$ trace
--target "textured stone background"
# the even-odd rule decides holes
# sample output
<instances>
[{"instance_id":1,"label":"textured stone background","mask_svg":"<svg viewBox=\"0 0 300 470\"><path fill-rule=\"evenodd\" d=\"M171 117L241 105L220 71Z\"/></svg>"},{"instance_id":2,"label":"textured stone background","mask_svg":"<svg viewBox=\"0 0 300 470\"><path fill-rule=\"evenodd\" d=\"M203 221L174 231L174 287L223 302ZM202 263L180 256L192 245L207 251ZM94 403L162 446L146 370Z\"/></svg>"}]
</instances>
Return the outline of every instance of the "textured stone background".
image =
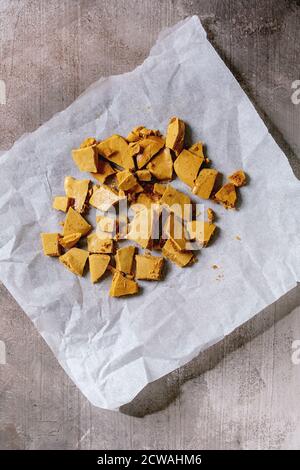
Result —
<instances>
[{"instance_id":1,"label":"textured stone background","mask_svg":"<svg viewBox=\"0 0 300 470\"><path fill-rule=\"evenodd\" d=\"M294 365L291 360L293 340L300 339L300 290L299 286L240 329L181 369L150 385L119 414L92 407L68 378L28 319L4 287L0 285L0 339L6 343L7 365L0 365L0 449L121 449L258 448L300 448L300 365ZM278 142L285 151L298 178L300 174L300 142L299 129L300 107L291 103L292 81L299 79L300 39L300 2L289 0L240 1L190 0L119 0L0 0L0 79L5 81L7 89L7 104L0 104L0 151L9 148L18 137L33 130L68 105L88 86L102 75L119 74L132 69L145 59L160 30L191 14L198 14L204 25L213 44L251 98Z\"/></svg>"}]
</instances>

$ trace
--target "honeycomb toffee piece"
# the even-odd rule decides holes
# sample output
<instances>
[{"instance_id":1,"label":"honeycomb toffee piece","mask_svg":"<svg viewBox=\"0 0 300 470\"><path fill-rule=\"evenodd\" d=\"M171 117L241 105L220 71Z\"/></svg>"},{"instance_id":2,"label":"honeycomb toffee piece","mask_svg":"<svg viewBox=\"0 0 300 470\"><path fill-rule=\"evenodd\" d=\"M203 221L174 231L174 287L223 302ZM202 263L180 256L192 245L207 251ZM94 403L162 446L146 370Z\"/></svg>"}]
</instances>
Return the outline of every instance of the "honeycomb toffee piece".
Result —
<instances>
[{"instance_id":1,"label":"honeycomb toffee piece","mask_svg":"<svg viewBox=\"0 0 300 470\"><path fill-rule=\"evenodd\" d=\"M239 187L243 186L247 183L247 179L245 173L242 171L244 170L238 170L229 176L228 177L228 181L229 179L230 183L234 184L234 186Z\"/></svg>"},{"instance_id":2,"label":"honeycomb toffee piece","mask_svg":"<svg viewBox=\"0 0 300 470\"><path fill-rule=\"evenodd\" d=\"M132 190L137 186L138 182L134 174L132 173L128 170L123 170L125 171L118 172L116 176L117 176L118 186L120 190L127 191ZM142 190L143 192L143 187Z\"/></svg>"},{"instance_id":3,"label":"honeycomb toffee piece","mask_svg":"<svg viewBox=\"0 0 300 470\"><path fill-rule=\"evenodd\" d=\"M63 229L63 236L71 235L75 233L81 233L82 236L86 235L91 229L92 228L90 224L77 212L71 207L70 207L67 213L66 218L64 222Z\"/></svg>"},{"instance_id":4,"label":"honeycomb toffee piece","mask_svg":"<svg viewBox=\"0 0 300 470\"><path fill-rule=\"evenodd\" d=\"M72 199L66 196L56 196L53 200L53 202L52 207L57 210L64 212L67 212L68 208L70 207L72 203Z\"/></svg>"},{"instance_id":5,"label":"honeycomb toffee piece","mask_svg":"<svg viewBox=\"0 0 300 470\"><path fill-rule=\"evenodd\" d=\"M135 247L132 245L128 246L126 246L117 250L115 257L116 267L117 270L126 274L128 274L132 273L132 269L134 256L135 252Z\"/></svg>"},{"instance_id":6,"label":"honeycomb toffee piece","mask_svg":"<svg viewBox=\"0 0 300 470\"><path fill-rule=\"evenodd\" d=\"M155 280L157 281L161 279L164 262L164 257L153 256L149 254L142 255L135 255L136 267L136 279L145 280Z\"/></svg>"},{"instance_id":7,"label":"honeycomb toffee piece","mask_svg":"<svg viewBox=\"0 0 300 470\"><path fill-rule=\"evenodd\" d=\"M67 197L74 199L74 208L77 212L82 213L86 210L86 203L88 196L89 190L89 186L90 180L78 180L70 176L67 176L64 181L64 186L65 192Z\"/></svg>"},{"instance_id":8,"label":"honeycomb toffee piece","mask_svg":"<svg viewBox=\"0 0 300 470\"><path fill-rule=\"evenodd\" d=\"M89 137L85 139L84 140L80 145L80 149L88 147L93 146L96 144L97 144L97 140L93 137Z\"/></svg>"},{"instance_id":9,"label":"honeycomb toffee piece","mask_svg":"<svg viewBox=\"0 0 300 470\"><path fill-rule=\"evenodd\" d=\"M194 221L189 221L187 224L187 229L190 235L191 240L197 240L201 245L205 247L209 242L215 231L216 227L213 223L208 222L200 220L192 220Z\"/></svg>"},{"instance_id":10,"label":"honeycomb toffee piece","mask_svg":"<svg viewBox=\"0 0 300 470\"><path fill-rule=\"evenodd\" d=\"M100 279L104 274L108 266L110 261L110 257L109 255L101 254L93 254L89 255L89 260L90 278L92 283L95 283L100 280Z\"/></svg>"},{"instance_id":11,"label":"honeycomb toffee piece","mask_svg":"<svg viewBox=\"0 0 300 470\"><path fill-rule=\"evenodd\" d=\"M182 150L184 145L185 129L185 123L177 117L172 117L169 122L167 130L166 139L166 147L174 151L175 155L179 155Z\"/></svg>"},{"instance_id":12,"label":"honeycomb toffee piece","mask_svg":"<svg viewBox=\"0 0 300 470\"><path fill-rule=\"evenodd\" d=\"M97 144L97 149L100 155L101 155L111 162L125 169L134 170L135 164L132 156L130 155L128 142L122 137L115 134L108 138Z\"/></svg>"},{"instance_id":13,"label":"honeycomb toffee piece","mask_svg":"<svg viewBox=\"0 0 300 470\"><path fill-rule=\"evenodd\" d=\"M236 186L232 183L226 183L215 195L215 201L223 205L226 209L235 207L237 199Z\"/></svg>"},{"instance_id":14,"label":"honeycomb toffee piece","mask_svg":"<svg viewBox=\"0 0 300 470\"><path fill-rule=\"evenodd\" d=\"M203 152L203 142L199 141L191 146L188 150L190 152L196 155L202 159L205 160L205 158Z\"/></svg>"},{"instance_id":15,"label":"honeycomb toffee piece","mask_svg":"<svg viewBox=\"0 0 300 470\"><path fill-rule=\"evenodd\" d=\"M157 183L155 183L153 187L153 189L154 193L162 196L164 193L167 187L165 184Z\"/></svg>"},{"instance_id":16,"label":"honeycomb toffee piece","mask_svg":"<svg viewBox=\"0 0 300 470\"><path fill-rule=\"evenodd\" d=\"M98 153L96 145L87 146L82 148L72 150L72 156L75 163L80 171L85 172L97 172L98 157Z\"/></svg>"},{"instance_id":17,"label":"honeycomb toffee piece","mask_svg":"<svg viewBox=\"0 0 300 470\"><path fill-rule=\"evenodd\" d=\"M162 253L164 257L168 259L180 267L184 267L187 266L193 262L194 258L194 256L192 252L188 251L179 251L175 246L171 240L169 240L171 239L167 240L162 249Z\"/></svg>"},{"instance_id":18,"label":"honeycomb toffee piece","mask_svg":"<svg viewBox=\"0 0 300 470\"><path fill-rule=\"evenodd\" d=\"M82 234L80 233L73 233L68 235L67 235L59 239L59 243L63 248L68 249L69 249L75 246L80 239Z\"/></svg>"},{"instance_id":19,"label":"honeycomb toffee piece","mask_svg":"<svg viewBox=\"0 0 300 470\"><path fill-rule=\"evenodd\" d=\"M139 140L139 144L141 151L136 157L136 160L138 169L144 168L154 155L155 155L165 146L165 142L163 138L156 136L150 136L140 141Z\"/></svg>"},{"instance_id":20,"label":"honeycomb toffee piece","mask_svg":"<svg viewBox=\"0 0 300 470\"><path fill-rule=\"evenodd\" d=\"M59 239L60 235L57 233L41 233L41 237L43 249L45 255L55 257L60 256L60 252Z\"/></svg>"},{"instance_id":21,"label":"honeycomb toffee piece","mask_svg":"<svg viewBox=\"0 0 300 470\"><path fill-rule=\"evenodd\" d=\"M193 187L199 171L202 164L205 158L203 157L184 149L178 156L174 163L174 169L179 179L192 188Z\"/></svg>"},{"instance_id":22,"label":"honeycomb toffee piece","mask_svg":"<svg viewBox=\"0 0 300 470\"><path fill-rule=\"evenodd\" d=\"M159 213L153 207L149 208L144 206L141 210L137 211L129 225L129 231L126 238L130 240L135 242L145 249L151 247L152 243L152 236L156 220L159 216Z\"/></svg>"},{"instance_id":23,"label":"honeycomb toffee piece","mask_svg":"<svg viewBox=\"0 0 300 470\"><path fill-rule=\"evenodd\" d=\"M122 199L124 199L124 196L120 196L117 192L108 186L104 185L96 189L93 193L89 201L92 206L101 211L105 212L109 210L113 206L118 203Z\"/></svg>"},{"instance_id":24,"label":"honeycomb toffee piece","mask_svg":"<svg viewBox=\"0 0 300 470\"><path fill-rule=\"evenodd\" d=\"M118 271L114 271L113 277L109 294L112 297L119 297L127 295L132 295L137 293L139 288L138 284L133 280L128 278Z\"/></svg>"},{"instance_id":25,"label":"honeycomb toffee piece","mask_svg":"<svg viewBox=\"0 0 300 470\"><path fill-rule=\"evenodd\" d=\"M177 250L182 251L186 250L187 242L188 242L187 237L185 232L186 232L182 219L176 217L174 213L170 213L164 225L163 231L166 238L170 239Z\"/></svg>"},{"instance_id":26,"label":"honeycomb toffee piece","mask_svg":"<svg viewBox=\"0 0 300 470\"><path fill-rule=\"evenodd\" d=\"M213 190L218 173L218 171L214 169L202 169L199 174L195 181L194 188L193 186L192 192L199 197L205 199L209 199Z\"/></svg>"},{"instance_id":27,"label":"honeycomb toffee piece","mask_svg":"<svg viewBox=\"0 0 300 470\"><path fill-rule=\"evenodd\" d=\"M190 219L191 209L191 201L189 197L185 194L179 191L172 186L168 185L161 198L159 201L161 205L167 206L170 211L175 213L179 218L186 219Z\"/></svg>"},{"instance_id":28,"label":"honeycomb toffee piece","mask_svg":"<svg viewBox=\"0 0 300 470\"><path fill-rule=\"evenodd\" d=\"M83 274L84 268L89 255L88 251L82 249L76 248L72 248L63 255L59 257L59 261L68 269L73 273L77 275L82 276Z\"/></svg>"},{"instance_id":29,"label":"honeycomb toffee piece","mask_svg":"<svg viewBox=\"0 0 300 470\"><path fill-rule=\"evenodd\" d=\"M88 251L91 253L112 253L113 249L113 241L106 233L106 238L100 237L97 233L93 233L89 235L88 235L87 239Z\"/></svg>"},{"instance_id":30,"label":"honeycomb toffee piece","mask_svg":"<svg viewBox=\"0 0 300 470\"><path fill-rule=\"evenodd\" d=\"M169 148L164 148L148 163L147 168L154 177L158 180L171 180L173 172L173 162L171 154Z\"/></svg>"},{"instance_id":31,"label":"honeycomb toffee piece","mask_svg":"<svg viewBox=\"0 0 300 470\"><path fill-rule=\"evenodd\" d=\"M207 214L208 222L211 223L213 222L215 218L215 214L213 210L214 209L208 208L207 209Z\"/></svg>"}]
</instances>

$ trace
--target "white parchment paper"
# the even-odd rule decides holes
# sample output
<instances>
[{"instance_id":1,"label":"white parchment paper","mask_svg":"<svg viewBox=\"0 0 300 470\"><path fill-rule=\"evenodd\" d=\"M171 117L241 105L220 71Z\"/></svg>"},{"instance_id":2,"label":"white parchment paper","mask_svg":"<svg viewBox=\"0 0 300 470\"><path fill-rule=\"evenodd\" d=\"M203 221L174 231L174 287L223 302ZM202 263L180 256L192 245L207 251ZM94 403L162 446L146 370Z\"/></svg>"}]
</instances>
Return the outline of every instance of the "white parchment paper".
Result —
<instances>
[{"instance_id":1,"label":"white parchment paper","mask_svg":"<svg viewBox=\"0 0 300 470\"><path fill-rule=\"evenodd\" d=\"M203 349L216 342L295 286L300 277L299 218L300 197L299 183L293 174L286 157L271 136L246 95L209 42L197 17L192 17L163 32L145 62L130 73L99 80L71 105L37 130L21 139L0 159L0 278L49 344L61 365L89 400L96 406L115 409L131 400L145 385L189 361ZM64 215L51 209L52 196L62 194L65 174L83 178L73 163L70 153L86 136L95 136L100 139L116 132L125 135L135 124L165 130L169 118L175 114L188 123L192 141L205 140L208 154L217 169L227 174L241 167L250 175L250 184L241 190L242 203L238 211L228 211L214 206L218 214L219 235L210 247L201 251L199 262L190 268L182 269L169 265L166 280L158 283L142 282L143 294L132 298L114 299L108 297L110 278L94 286L87 277L81 279L66 270L58 261L41 254L40 231L57 231ZM215 263L220 269L211 269Z\"/></svg>"}]
</instances>

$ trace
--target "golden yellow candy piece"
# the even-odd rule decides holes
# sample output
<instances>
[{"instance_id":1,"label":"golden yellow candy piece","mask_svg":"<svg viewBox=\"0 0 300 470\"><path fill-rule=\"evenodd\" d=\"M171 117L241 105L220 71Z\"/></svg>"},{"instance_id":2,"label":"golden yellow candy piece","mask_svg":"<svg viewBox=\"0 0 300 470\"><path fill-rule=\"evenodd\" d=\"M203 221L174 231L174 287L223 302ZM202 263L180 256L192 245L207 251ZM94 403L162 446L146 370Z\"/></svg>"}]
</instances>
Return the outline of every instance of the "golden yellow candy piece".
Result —
<instances>
[{"instance_id":1,"label":"golden yellow candy piece","mask_svg":"<svg viewBox=\"0 0 300 470\"><path fill-rule=\"evenodd\" d=\"M63 236L65 236L70 235L76 233L81 233L82 236L87 234L91 229L91 225L76 211L71 207L70 207L67 214L66 218L64 222L63 231Z\"/></svg>"},{"instance_id":2,"label":"golden yellow candy piece","mask_svg":"<svg viewBox=\"0 0 300 470\"><path fill-rule=\"evenodd\" d=\"M174 151L176 155L179 155L183 148L184 143L185 131L185 124L183 121L176 117L172 117L169 122L167 130L166 139L166 147Z\"/></svg>"},{"instance_id":3,"label":"golden yellow candy piece","mask_svg":"<svg viewBox=\"0 0 300 470\"><path fill-rule=\"evenodd\" d=\"M89 137L87 138L80 144L80 148L84 148L92 146L96 144L97 142L97 140L93 137Z\"/></svg>"},{"instance_id":4,"label":"golden yellow candy piece","mask_svg":"<svg viewBox=\"0 0 300 470\"><path fill-rule=\"evenodd\" d=\"M93 254L89 256L89 262L90 274L91 282L94 283L98 281L104 274L108 266L110 261L110 257L109 255L101 254Z\"/></svg>"},{"instance_id":5,"label":"golden yellow candy piece","mask_svg":"<svg viewBox=\"0 0 300 470\"><path fill-rule=\"evenodd\" d=\"M59 243L63 248L68 249L74 247L81 237L81 233L73 233L60 238Z\"/></svg>"},{"instance_id":6,"label":"golden yellow candy piece","mask_svg":"<svg viewBox=\"0 0 300 470\"><path fill-rule=\"evenodd\" d=\"M179 179L192 188L194 185L195 179L196 179L201 166L204 160L204 157L201 157L187 150L183 150L178 156L174 163L174 169Z\"/></svg>"},{"instance_id":7,"label":"golden yellow candy piece","mask_svg":"<svg viewBox=\"0 0 300 470\"><path fill-rule=\"evenodd\" d=\"M118 185L119 189L126 191L134 189L138 184L137 180L134 174L132 173L128 170L127 170L122 171L117 173L117 177Z\"/></svg>"},{"instance_id":8,"label":"golden yellow candy piece","mask_svg":"<svg viewBox=\"0 0 300 470\"><path fill-rule=\"evenodd\" d=\"M209 198L211 194L218 174L218 171L214 169L202 169L199 174L195 181L195 183L192 191L196 195L204 199L209 199Z\"/></svg>"},{"instance_id":9,"label":"golden yellow candy piece","mask_svg":"<svg viewBox=\"0 0 300 470\"><path fill-rule=\"evenodd\" d=\"M201 245L206 246L209 242L215 231L216 227L213 223L208 222L200 220L192 220L194 221L189 221L187 224L187 229L189 233L192 240L197 240Z\"/></svg>"},{"instance_id":10,"label":"golden yellow candy piece","mask_svg":"<svg viewBox=\"0 0 300 470\"><path fill-rule=\"evenodd\" d=\"M115 254L116 268L117 270L122 272L126 274L128 274L132 273L133 257L134 259L135 247L131 245L118 249L116 255Z\"/></svg>"},{"instance_id":11,"label":"golden yellow candy piece","mask_svg":"<svg viewBox=\"0 0 300 470\"><path fill-rule=\"evenodd\" d=\"M55 257L60 256L60 252L59 239L60 235L57 233L41 233L41 237L44 254L47 256L51 256Z\"/></svg>"},{"instance_id":12,"label":"golden yellow candy piece","mask_svg":"<svg viewBox=\"0 0 300 470\"><path fill-rule=\"evenodd\" d=\"M230 183L226 183L215 195L215 200L226 208L234 208L237 200L236 188L234 184Z\"/></svg>"},{"instance_id":13,"label":"golden yellow candy piece","mask_svg":"<svg viewBox=\"0 0 300 470\"><path fill-rule=\"evenodd\" d=\"M88 251L91 253L112 253L113 249L113 241L109 235L105 234L104 234L106 238L105 238L101 236L101 238L97 233L93 233L89 235L88 235L87 239L88 245Z\"/></svg>"},{"instance_id":14,"label":"golden yellow candy piece","mask_svg":"<svg viewBox=\"0 0 300 470\"><path fill-rule=\"evenodd\" d=\"M162 271L164 263L164 257L153 256L149 254L143 255L135 255L136 267L136 279L151 280L160 280L162 275Z\"/></svg>"},{"instance_id":15,"label":"golden yellow candy piece","mask_svg":"<svg viewBox=\"0 0 300 470\"><path fill-rule=\"evenodd\" d=\"M147 168L156 179L161 180L168 180L172 179L173 171L173 162L170 150L168 148L164 148L148 163Z\"/></svg>"},{"instance_id":16,"label":"golden yellow candy piece","mask_svg":"<svg viewBox=\"0 0 300 470\"><path fill-rule=\"evenodd\" d=\"M170 211L175 213L179 218L186 219L190 219L191 209L191 201L189 197L185 194L177 190L172 186L168 185L161 198L159 202L163 205L167 206Z\"/></svg>"},{"instance_id":17,"label":"golden yellow candy piece","mask_svg":"<svg viewBox=\"0 0 300 470\"><path fill-rule=\"evenodd\" d=\"M98 158L98 152L95 144L92 146L86 147L72 150L72 156L75 163L80 171L87 172L97 172Z\"/></svg>"},{"instance_id":18,"label":"golden yellow candy piece","mask_svg":"<svg viewBox=\"0 0 300 470\"><path fill-rule=\"evenodd\" d=\"M228 175L228 180L237 187L240 187L245 185L247 181L247 179L245 173L244 174L243 170L238 170L232 174L229 177Z\"/></svg>"},{"instance_id":19,"label":"golden yellow candy piece","mask_svg":"<svg viewBox=\"0 0 300 470\"><path fill-rule=\"evenodd\" d=\"M139 288L138 284L133 280L129 279L120 273L121 272L116 271L113 276L111 287L109 293L111 297L118 297L128 295L132 295L137 293Z\"/></svg>"},{"instance_id":20,"label":"golden yellow candy piece","mask_svg":"<svg viewBox=\"0 0 300 470\"><path fill-rule=\"evenodd\" d=\"M62 212L67 212L68 208L69 208L72 202L72 199L66 196L56 196L53 200L53 202L52 207L57 210L64 211Z\"/></svg>"},{"instance_id":21,"label":"golden yellow candy piece","mask_svg":"<svg viewBox=\"0 0 300 470\"><path fill-rule=\"evenodd\" d=\"M76 248L72 248L68 251L64 254L65 255L60 256L59 261L68 269L73 273L77 275L82 276L87 259L89 255L88 251L82 249Z\"/></svg>"},{"instance_id":22,"label":"golden yellow candy piece","mask_svg":"<svg viewBox=\"0 0 300 470\"><path fill-rule=\"evenodd\" d=\"M89 201L92 206L100 210L105 212L109 210L110 208L116 204L122 199L124 199L124 196L121 196L115 191L108 186L104 185L102 185L102 186L94 191Z\"/></svg>"},{"instance_id":23,"label":"golden yellow candy piece","mask_svg":"<svg viewBox=\"0 0 300 470\"><path fill-rule=\"evenodd\" d=\"M147 164L151 159L154 155L155 155L165 146L165 142L163 138L162 137L154 136L149 136L149 137L140 141L139 142L140 147L141 149L141 153L140 153L136 156L136 160L138 169L140 169L147 165Z\"/></svg>"},{"instance_id":24,"label":"golden yellow candy piece","mask_svg":"<svg viewBox=\"0 0 300 470\"><path fill-rule=\"evenodd\" d=\"M162 253L164 257L168 259L177 265L181 267L184 267L190 264L194 260L194 256L192 252L186 251L179 251L175 246L170 239L168 240L167 240L162 249Z\"/></svg>"},{"instance_id":25,"label":"golden yellow candy piece","mask_svg":"<svg viewBox=\"0 0 300 470\"><path fill-rule=\"evenodd\" d=\"M64 181L64 186L65 192L67 197L74 199L74 206L75 210L81 213L85 210L85 206L88 195L90 180L78 180L70 176L67 176Z\"/></svg>"},{"instance_id":26,"label":"golden yellow candy piece","mask_svg":"<svg viewBox=\"0 0 300 470\"><path fill-rule=\"evenodd\" d=\"M115 134L101 142L97 144L98 153L108 160L124 168L134 170L135 166L133 158L129 152L129 146L125 139L120 136Z\"/></svg>"}]
</instances>

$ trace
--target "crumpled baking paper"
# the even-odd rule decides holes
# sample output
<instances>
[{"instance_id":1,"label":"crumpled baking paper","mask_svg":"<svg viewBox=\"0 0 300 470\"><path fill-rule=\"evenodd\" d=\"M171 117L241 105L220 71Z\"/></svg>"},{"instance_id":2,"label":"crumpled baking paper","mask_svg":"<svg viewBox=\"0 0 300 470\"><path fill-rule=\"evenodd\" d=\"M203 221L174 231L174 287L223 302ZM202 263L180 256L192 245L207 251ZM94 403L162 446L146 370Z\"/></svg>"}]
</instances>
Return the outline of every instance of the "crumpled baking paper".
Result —
<instances>
[{"instance_id":1,"label":"crumpled baking paper","mask_svg":"<svg viewBox=\"0 0 300 470\"><path fill-rule=\"evenodd\" d=\"M128 402L148 383L188 362L201 351L219 340L295 286L300 277L299 235L300 231L299 209L300 205L299 185L284 154L275 142L244 92L209 42L198 18L194 16L163 32L145 62L130 73L100 79L71 105L37 130L21 139L0 160L1 181L0 190L0 278L33 322L53 351L61 365L93 405L114 410ZM75 169L70 153L88 135L101 139L115 132L124 135L137 124L165 131L168 120L174 114L188 123L190 141L205 140L207 152L215 167L226 175L242 167L250 177L249 184L240 190L241 200L239 210L229 211L214 205L218 218L219 234L209 248L202 249L195 266L181 269L168 263L166 279L161 282L141 282L143 294L129 298L109 298L110 275L100 284L92 285L88 275L82 279L67 271L57 260L43 256L40 241L40 231L58 231L63 214L51 209L52 196L63 194L64 175L85 178ZM187 192L187 188L176 181L176 186Z\"/></svg>"}]
</instances>

